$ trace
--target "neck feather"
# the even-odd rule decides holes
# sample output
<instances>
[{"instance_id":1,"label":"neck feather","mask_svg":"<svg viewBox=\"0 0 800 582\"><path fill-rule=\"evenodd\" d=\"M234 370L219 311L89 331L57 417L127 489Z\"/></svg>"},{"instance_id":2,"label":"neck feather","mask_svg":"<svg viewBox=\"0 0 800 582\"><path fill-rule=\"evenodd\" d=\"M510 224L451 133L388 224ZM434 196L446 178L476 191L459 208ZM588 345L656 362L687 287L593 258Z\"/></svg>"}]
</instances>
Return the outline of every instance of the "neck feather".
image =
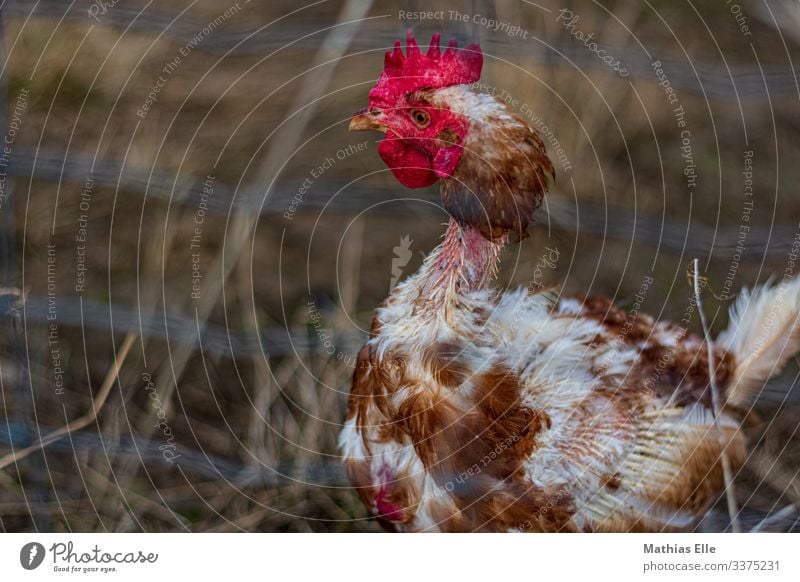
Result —
<instances>
[{"instance_id":1,"label":"neck feather","mask_svg":"<svg viewBox=\"0 0 800 582\"><path fill-rule=\"evenodd\" d=\"M442 242L426 259L418 275L421 289L417 302L417 310L432 311L448 310L459 305L464 294L485 289L497 272L500 252L505 244L505 237L494 242L486 239L479 230L470 226L462 226L451 218Z\"/></svg>"}]
</instances>

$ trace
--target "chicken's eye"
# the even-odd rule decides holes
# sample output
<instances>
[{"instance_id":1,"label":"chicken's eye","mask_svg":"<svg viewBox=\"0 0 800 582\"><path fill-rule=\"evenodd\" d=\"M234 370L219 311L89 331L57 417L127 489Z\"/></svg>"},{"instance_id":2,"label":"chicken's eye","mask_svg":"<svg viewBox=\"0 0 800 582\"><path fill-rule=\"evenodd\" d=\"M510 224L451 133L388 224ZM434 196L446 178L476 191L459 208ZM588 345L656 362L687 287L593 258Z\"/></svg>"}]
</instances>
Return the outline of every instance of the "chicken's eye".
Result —
<instances>
[{"instance_id":1,"label":"chicken's eye","mask_svg":"<svg viewBox=\"0 0 800 582\"><path fill-rule=\"evenodd\" d=\"M415 109L411 111L411 117L418 127L426 127L430 122L430 117L428 113L424 110L420 109Z\"/></svg>"}]
</instances>

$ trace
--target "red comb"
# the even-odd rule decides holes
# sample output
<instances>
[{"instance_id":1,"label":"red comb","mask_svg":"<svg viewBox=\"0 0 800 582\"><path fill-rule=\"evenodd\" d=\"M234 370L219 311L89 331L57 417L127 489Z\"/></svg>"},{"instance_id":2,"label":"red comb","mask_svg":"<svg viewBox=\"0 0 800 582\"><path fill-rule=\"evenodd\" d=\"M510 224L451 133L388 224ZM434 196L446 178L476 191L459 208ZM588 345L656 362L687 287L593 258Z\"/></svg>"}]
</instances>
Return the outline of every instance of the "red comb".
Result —
<instances>
[{"instance_id":1,"label":"red comb","mask_svg":"<svg viewBox=\"0 0 800 582\"><path fill-rule=\"evenodd\" d=\"M393 106L401 95L423 88L439 88L453 85L475 83L480 77L483 61L482 51L478 44L471 44L461 50L457 50L456 40L451 40L445 52L441 54L439 45L441 34L433 34L427 54L422 54L411 30L407 33L406 54L402 53L400 40L395 41L394 50L386 52L384 68L375 87L370 92L370 99L378 107Z\"/></svg>"}]
</instances>

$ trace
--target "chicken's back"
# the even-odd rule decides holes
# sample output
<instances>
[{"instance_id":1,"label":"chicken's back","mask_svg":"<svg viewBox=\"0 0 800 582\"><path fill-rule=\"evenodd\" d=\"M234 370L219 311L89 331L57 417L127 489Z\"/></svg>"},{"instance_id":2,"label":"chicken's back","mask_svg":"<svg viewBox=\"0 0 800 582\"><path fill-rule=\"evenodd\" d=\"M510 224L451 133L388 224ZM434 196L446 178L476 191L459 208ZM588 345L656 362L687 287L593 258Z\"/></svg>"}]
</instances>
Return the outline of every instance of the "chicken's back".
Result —
<instances>
[{"instance_id":1,"label":"chicken's back","mask_svg":"<svg viewBox=\"0 0 800 582\"><path fill-rule=\"evenodd\" d=\"M510 531L622 531L690 528L724 487L719 459L720 443L731 441L727 452L735 468L744 457L744 444L733 415L722 414L722 436L715 428L710 405L708 352L703 341L676 325L654 322L648 316L617 310L607 298L569 299L555 303L551 296L520 291L497 298L485 292L464 298L459 308L445 317L418 319L402 292L393 295L375 316L373 336L358 358L347 423L340 440L349 475L368 507L388 525L403 530ZM718 385L724 388L730 381L734 363L728 354L716 349L713 364Z\"/></svg>"}]
</instances>

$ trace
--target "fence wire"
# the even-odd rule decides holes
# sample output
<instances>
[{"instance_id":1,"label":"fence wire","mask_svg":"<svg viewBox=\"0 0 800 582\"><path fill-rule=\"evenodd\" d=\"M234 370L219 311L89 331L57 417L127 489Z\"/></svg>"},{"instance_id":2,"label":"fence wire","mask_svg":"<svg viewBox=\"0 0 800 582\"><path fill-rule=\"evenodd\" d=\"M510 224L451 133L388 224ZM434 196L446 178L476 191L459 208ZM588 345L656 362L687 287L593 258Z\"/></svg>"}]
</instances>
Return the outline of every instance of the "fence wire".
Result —
<instances>
[{"instance_id":1,"label":"fence wire","mask_svg":"<svg viewBox=\"0 0 800 582\"><path fill-rule=\"evenodd\" d=\"M762 68L732 64L730 70L711 60L675 58L668 53L646 53L630 47L608 47L609 54L624 54L625 65L633 77L655 80L652 65L653 61L661 61L674 86L719 101L760 100L782 96L798 96L798 82L794 75L784 67L766 65ZM141 4L119 3L96 19L89 17L89 7L96 3L85 0L68 3L58 0L11 0L2 7L8 18L43 18L87 25L98 24L127 30L133 33L151 35L155 30L179 44L189 44L208 22L186 17L175 20L176 14ZM301 18L283 20L276 26L256 25L239 27L227 26L215 30L213 35L204 38L193 50L219 55L259 55L285 48L317 50L321 44L330 23L321 19L314 23L312 15L304 13ZM580 71L606 70L605 65L578 43L540 37L531 29L523 57L527 65L536 64L573 69ZM359 30L350 46L350 52L374 50L379 54L391 46L387 40L403 35L407 24L397 20L395 14L386 14L386 18L371 20L369 27ZM506 36L485 34L480 40L488 58L520 60L519 42ZM307 34L318 29L319 34Z\"/></svg>"}]
</instances>

